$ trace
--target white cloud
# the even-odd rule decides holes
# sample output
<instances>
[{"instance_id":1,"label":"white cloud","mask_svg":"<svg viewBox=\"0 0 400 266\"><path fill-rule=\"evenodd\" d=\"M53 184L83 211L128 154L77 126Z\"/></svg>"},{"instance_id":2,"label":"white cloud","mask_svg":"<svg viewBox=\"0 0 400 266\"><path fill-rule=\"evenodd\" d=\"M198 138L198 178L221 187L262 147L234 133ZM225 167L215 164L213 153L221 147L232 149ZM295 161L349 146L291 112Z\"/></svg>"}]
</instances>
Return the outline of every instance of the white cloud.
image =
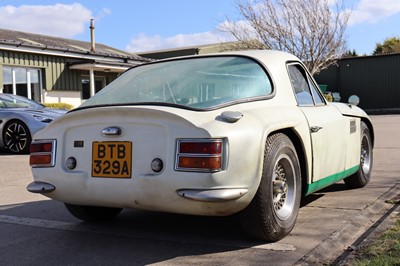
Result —
<instances>
[{"instance_id":1,"label":"white cloud","mask_svg":"<svg viewBox=\"0 0 400 266\"><path fill-rule=\"evenodd\" d=\"M209 44L225 42L230 40L224 33L211 31L209 32L205 32L190 34L178 34L173 36L167 37L163 37L159 35L148 36L144 33L139 34L139 35L132 38L130 42L126 47L126 50L130 52L138 52L158 50L181 47Z\"/></svg>"},{"instance_id":2,"label":"white cloud","mask_svg":"<svg viewBox=\"0 0 400 266\"><path fill-rule=\"evenodd\" d=\"M17 7L10 5L0 7L0 28L22 31L60 37L69 38L84 32L86 28L85 27L92 17L92 13L90 10L78 3L72 4L38 5L22 5ZM103 10L103 13L107 14L108 10Z\"/></svg>"},{"instance_id":3,"label":"white cloud","mask_svg":"<svg viewBox=\"0 0 400 266\"><path fill-rule=\"evenodd\" d=\"M107 8L102 8L98 15L96 16L96 20L100 20L109 15L112 13L111 9Z\"/></svg>"},{"instance_id":4,"label":"white cloud","mask_svg":"<svg viewBox=\"0 0 400 266\"><path fill-rule=\"evenodd\" d=\"M351 14L349 21L349 25L352 25L364 23L369 23L373 24L378 22L384 19L394 15L400 13L400 1L396 0L379 0L381 1L373 0L361 0L357 6L354 9Z\"/></svg>"}]
</instances>

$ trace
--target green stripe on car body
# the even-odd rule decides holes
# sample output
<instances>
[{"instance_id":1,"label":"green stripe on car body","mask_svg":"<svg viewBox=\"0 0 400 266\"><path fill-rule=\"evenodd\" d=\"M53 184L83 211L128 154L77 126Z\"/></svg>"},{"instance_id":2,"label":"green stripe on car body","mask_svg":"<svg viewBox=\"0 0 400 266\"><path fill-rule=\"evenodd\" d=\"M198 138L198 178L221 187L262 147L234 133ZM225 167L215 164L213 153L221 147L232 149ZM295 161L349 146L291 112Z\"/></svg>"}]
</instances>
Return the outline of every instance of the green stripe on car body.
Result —
<instances>
[{"instance_id":1,"label":"green stripe on car body","mask_svg":"<svg viewBox=\"0 0 400 266\"><path fill-rule=\"evenodd\" d=\"M357 172L359 168L359 164L355 166L342 172L331 175L315 182L310 184L307 184L306 190L306 194L304 195L308 195L314 192L330 185L347 177Z\"/></svg>"}]
</instances>

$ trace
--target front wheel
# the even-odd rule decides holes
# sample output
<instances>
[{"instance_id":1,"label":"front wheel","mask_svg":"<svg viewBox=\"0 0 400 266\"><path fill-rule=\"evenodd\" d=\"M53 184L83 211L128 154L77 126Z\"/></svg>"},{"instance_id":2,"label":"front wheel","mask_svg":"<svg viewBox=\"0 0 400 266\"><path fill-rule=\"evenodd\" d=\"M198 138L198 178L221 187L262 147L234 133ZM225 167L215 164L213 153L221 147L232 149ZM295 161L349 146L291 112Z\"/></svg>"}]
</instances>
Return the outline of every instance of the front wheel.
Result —
<instances>
[{"instance_id":1,"label":"front wheel","mask_svg":"<svg viewBox=\"0 0 400 266\"><path fill-rule=\"evenodd\" d=\"M240 220L244 230L250 235L256 238L268 241L277 241L288 235L294 227L297 217L299 209L301 196L301 178L299 161L293 144L289 138L283 134L279 133L271 136L267 139L266 147L264 157L263 171L259 187L252 201L240 214Z\"/></svg>"},{"instance_id":2,"label":"front wheel","mask_svg":"<svg viewBox=\"0 0 400 266\"><path fill-rule=\"evenodd\" d=\"M122 210L122 208L99 207L97 206L86 206L76 205L65 203L64 203L68 211L74 216L79 219L89 222L98 222L110 220L116 217Z\"/></svg>"},{"instance_id":3,"label":"front wheel","mask_svg":"<svg viewBox=\"0 0 400 266\"><path fill-rule=\"evenodd\" d=\"M369 183L372 170L373 158L373 153L371 137L369 129L365 122L361 122L361 142L360 165L358 171L354 174L344 179L345 184L352 188L359 188L363 187Z\"/></svg>"}]
</instances>

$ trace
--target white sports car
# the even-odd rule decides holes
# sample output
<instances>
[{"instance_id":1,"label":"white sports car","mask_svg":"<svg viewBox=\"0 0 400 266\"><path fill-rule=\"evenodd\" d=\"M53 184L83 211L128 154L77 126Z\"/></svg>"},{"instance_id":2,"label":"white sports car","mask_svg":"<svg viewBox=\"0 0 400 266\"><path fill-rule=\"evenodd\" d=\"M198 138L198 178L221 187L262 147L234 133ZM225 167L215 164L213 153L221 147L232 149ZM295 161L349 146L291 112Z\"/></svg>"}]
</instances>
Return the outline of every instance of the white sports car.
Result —
<instances>
[{"instance_id":1,"label":"white sports car","mask_svg":"<svg viewBox=\"0 0 400 266\"><path fill-rule=\"evenodd\" d=\"M301 196L307 195L343 179L351 187L363 187L369 182L372 170L374 135L372 124L365 112L352 104L330 103L326 101L312 77L297 57L283 52L259 50L177 58L149 63L132 68L81 106L53 122L34 136L30 158L34 182L28 185L28 190L64 202L71 214L83 220L94 221L114 218L124 208L130 208L198 215L223 216L238 214L245 231L253 237L269 241L277 241L290 233L297 218Z\"/></svg>"}]
</instances>

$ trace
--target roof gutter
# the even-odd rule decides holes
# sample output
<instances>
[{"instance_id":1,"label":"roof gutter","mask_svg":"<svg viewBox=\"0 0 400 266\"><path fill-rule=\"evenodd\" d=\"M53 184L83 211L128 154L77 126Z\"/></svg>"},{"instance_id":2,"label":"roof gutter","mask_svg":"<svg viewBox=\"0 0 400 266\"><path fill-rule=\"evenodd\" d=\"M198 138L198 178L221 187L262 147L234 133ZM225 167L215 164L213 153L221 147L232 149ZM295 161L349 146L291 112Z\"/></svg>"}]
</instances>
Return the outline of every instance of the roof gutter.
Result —
<instances>
[{"instance_id":1,"label":"roof gutter","mask_svg":"<svg viewBox=\"0 0 400 266\"><path fill-rule=\"evenodd\" d=\"M124 72L132 66L120 66L98 63L83 63L81 64L76 64L72 65L69 67L70 69L83 70L88 70L92 69L96 71L111 72L121 73Z\"/></svg>"},{"instance_id":2,"label":"roof gutter","mask_svg":"<svg viewBox=\"0 0 400 266\"><path fill-rule=\"evenodd\" d=\"M76 52L72 52L67 49L59 49L51 47L44 47L40 48L36 46L32 45L22 45L18 43L11 45L0 42L0 50L3 50L17 52L22 52L38 54L44 55L64 57L72 58L85 59L91 60L102 59L113 62L122 62L132 64L139 64L143 62L147 62L147 60L142 60L126 57L119 57L111 55L103 54L104 55L98 54L93 54L89 52L84 53Z\"/></svg>"}]
</instances>

